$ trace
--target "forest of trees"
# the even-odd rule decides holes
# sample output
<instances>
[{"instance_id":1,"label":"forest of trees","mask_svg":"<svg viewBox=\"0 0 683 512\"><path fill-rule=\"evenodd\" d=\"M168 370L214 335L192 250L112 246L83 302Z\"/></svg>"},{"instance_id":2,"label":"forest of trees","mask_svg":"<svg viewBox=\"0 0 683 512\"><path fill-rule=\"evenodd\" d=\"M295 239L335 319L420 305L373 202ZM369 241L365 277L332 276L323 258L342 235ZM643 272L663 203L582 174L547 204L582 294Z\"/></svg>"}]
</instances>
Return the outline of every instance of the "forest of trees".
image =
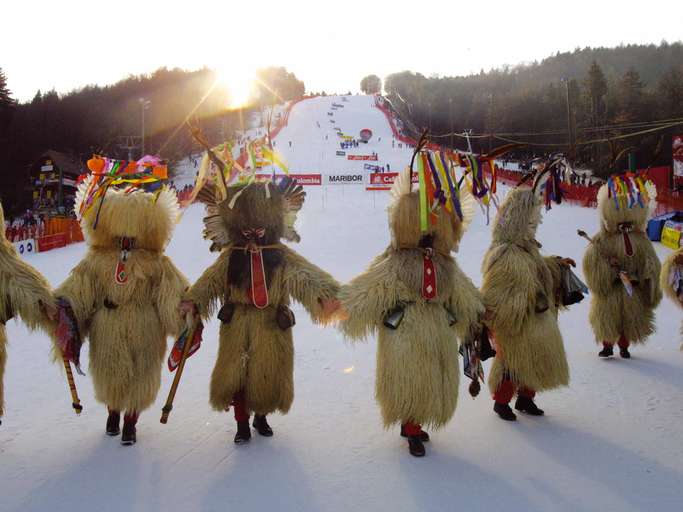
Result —
<instances>
[{"instance_id":1,"label":"forest of trees","mask_svg":"<svg viewBox=\"0 0 683 512\"><path fill-rule=\"evenodd\" d=\"M171 161L185 157L197 149L183 125L188 115L199 119L203 130L211 141L217 143L241 127L241 121L248 118L248 112L228 111L229 91L217 85L217 75L211 70L188 71L162 68L148 75L131 76L111 86L88 86L63 95L53 91L38 91L30 102L16 103L7 87L6 78L0 68L0 196L6 209L17 210L29 200L27 167L38 156L49 149L71 154L85 161L95 152L126 159L129 151L123 146L140 143L142 110L145 104L145 148L147 153L156 153ZM269 84L269 90L257 85L252 92L252 109L277 101L297 98L304 94L305 85L283 67L258 70L259 82ZM132 151L133 158L139 158L140 148Z\"/></svg>"},{"instance_id":2,"label":"forest of trees","mask_svg":"<svg viewBox=\"0 0 683 512\"><path fill-rule=\"evenodd\" d=\"M683 132L683 125L634 137L593 144L587 142L666 125L660 120L683 120L683 43L653 45L631 45L614 48L581 49L554 55L540 62L492 70L464 77L428 77L409 71L391 74L384 79L384 91L409 128L428 127L438 142L466 149L467 141L461 136L440 135L472 129L474 150L483 152L512 140L533 142L519 157L551 151L570 152L578 164L593 168L604 174L625 166L623 159L615 163L613 158L629 148L636 152L638 166L671 164L671 134ZM240 127L246 113L226 110L230 93L221 87L212 87L217 81L214 71L207 69L192 71L162 68L149 75L131 76L111 86L87 86L63 95L53 91L38 91L31 102L15 102L0 68L0 198L8 209L21 207L17 198L27 198L27 166L39 155L49 149L75 155L84 161L95 151L126 159L125 136L140 136L143 104L150 102L145 114L146 149L172 161L186 156L196 148L183 124L188 115L197 116L210 141L218 142ZM306 85L282 66L260 70L252 96L253 108L302 96ZM380 90L382 82L375 74L363 78L362 87L367 94Z\"/></svg>"},{"instance_id":3,"label":"forest of trees","mask_svg":"<svg viewBox=\"0 0 683 512\"><path fill-rule=\"evenodd\" d=\"M428 127L439 143L450 144L451 137L437 135L472 130L474 150L484 152L511 140L534 143L523 152L527 154L540 154L551 151L571 153L577 164L593 168L603 175L623 168L624 160L613 161L624 150L634 150L639 167L671 163L671 135L683 131L683 125L635 137L594 144L588 141L608 138L674 123L653 123L662 120L683 120L683 43L657 45L631 45L614 48L578 49L573 52L559 53L540 62L494 70L464 77L426 77L418 73L406 71L389 75L384 82L385 92L396 110L411 121L413 132ZM452 138L455 147L466 149L468 141L460 135Z\"/></svg>"}]
</instances>

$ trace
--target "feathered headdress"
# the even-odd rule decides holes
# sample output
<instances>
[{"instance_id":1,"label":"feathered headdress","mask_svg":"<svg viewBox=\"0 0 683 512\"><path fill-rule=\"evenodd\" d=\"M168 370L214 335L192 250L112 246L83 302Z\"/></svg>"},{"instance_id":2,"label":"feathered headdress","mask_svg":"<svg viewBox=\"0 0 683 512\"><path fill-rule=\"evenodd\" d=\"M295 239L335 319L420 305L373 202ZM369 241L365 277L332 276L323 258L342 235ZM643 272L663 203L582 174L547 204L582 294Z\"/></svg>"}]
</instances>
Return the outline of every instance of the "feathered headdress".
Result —
<instances>
[{"instance_id":1,"label":"feathered headdress","mask_svg":"<svg viewBox=\"0 0 683 512\"><path fill-rule=\"evenodd\" d=\"M76 202L76 213L79 220L99 199L98 210L98 215L107 192L110 187L123 188L128 193L138 189L146 189L150 191L159 190L162 180L167 180L168 172L165 162L156 157L146 156L137 161L119 160L95 155L86 163L91 174L86 186L78 188ZM93 227L93 230L97 224L97 217Z\"/></svg>"}]
</instances>

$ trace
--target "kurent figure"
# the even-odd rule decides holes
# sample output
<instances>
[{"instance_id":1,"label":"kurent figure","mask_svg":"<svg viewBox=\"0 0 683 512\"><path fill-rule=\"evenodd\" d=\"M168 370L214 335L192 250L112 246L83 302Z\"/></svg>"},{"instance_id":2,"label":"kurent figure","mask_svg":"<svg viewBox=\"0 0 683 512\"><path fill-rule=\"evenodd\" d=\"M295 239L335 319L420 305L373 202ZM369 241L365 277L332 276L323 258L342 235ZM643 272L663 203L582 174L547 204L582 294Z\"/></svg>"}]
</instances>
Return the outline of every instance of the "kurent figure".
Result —
<instances>
[{"instance_id":1,"label":"kurent figure","mask_svg":"<svg viewBox=\"0 0 683 512\"><path fill-rule=\"evenodd\" d=\"M661 278L661 287L672 300L683 308L683 248L679 248L678 250L669 255L662 265ZM681 328L681 334L683 334L683 322ZM683 350L683 343L680 348Z\"/></svg>"},{"instance_id":2,"label":"kurent figure","mask_svg":"<svg viewBox=\"0 0 683 512\"><path fill-rule=\"evenodd\" d=\"M3 379L7 356L6 348L7 342L5 324L16 315L20 315L23 322L31 329L42 328L46 330L51 330L50 323L47 317L48 312L52 313L56 310L48 281L30 265L22 260L17 254L15 247L5 237L4 228L0 234L0 295L3 299L0 303L0 420L4 413L4 402ZM4 226L4 212L0 204L0 226Z\"/></svg>"},{"instance_id":3,"label":"kurent figure","mask_svg":"<svg viewBox=\"0 0 683 512\"><path fill-rule=\"evenodd\" d=\"M543 173L536 180L533 188L521 186L510 191L499 208L493 229L492 242L485 256L482 267L483 279L482 291L487 311L487 324L495 340L497 354L489 374L489 386L494 398L494 410L503 420L514 421L516 417L509 404L516 391L518 396L514 408L535 416L544 412L536 406L534 399L536 392L548 390L567 385L569 381L569 370L558 322L562 277L571 260L553 256L544 258L540 253L541 244L535 239L537 228L541 221L541 201L535 190L544 177Z\"/></svg>"},{"instance_id":4,"label":"kurent figure","mask_svg":"<svg viewBox=\"0 0 683 512\"><path fill-rule=\"evenodd\" d=\"M323 322L335 308L338 284L332 277L283 244L280 240L296 241L300 239L293 227L297 212L302 207L305 194L293 179L285 177L278 186L268 183L233 184L226 189L224 198L219 198L207 187L198 196L207 203L208 214L205 220L205 237L213 241L211 250L220 251L218 258L200 277L184 296L184 310L191 311L195 308L204 320L218 311L220 321L219 350L210 385L210 403L215 410L224 411L233 406L237 429L234 441L238 444L249 442L251 435L249 423L250 413L255 413L253 426L261 436L272 436L273 432L265 416L275 411L287 413L293 401L293 348L292 327L296 321L289 306L292 299L302 304L316 322Z\"/></svg>"},{"instance_id":5,"label":"kurent figure","mask_svg":"<svg viewBox=\"0 0 683 512\"><path fill-rule=\"evenodd\" d=\"M378 333L376 384L375 396L380 406L385 428L400 423L402 436L408 439L409 452L417 457L426 455L424 444L430 437L421 427L441 428L450 420L456 408L459 384L458 343L470 342L480 333L484 307L481 294L459 267L451 253L455 251L472 216L472 199L464 188L459 193L454 187L455 177L439 153L416 152L420 182L420 191L411 191L411 170L407 169L399 177L393 187L394 200L389 209L390 244L385 251L374 259L367 270L342 287L340 295L344 320L340 324L341 331L351 339L360 341ZM437 189L429 169L442 176ZM436 202L441 206L435 209L429 208Z\"/></svg>"},{"instance_id":6,"label":"kurent figure","mask_svg":"<svg viewBox=\"0 0 683 512\"><path fill-rule=\"evenodd\" d=\"M100 174L91 176L79 186L75 208L80 214L80 222L88 248L87 254L55 292L57 299L65 300L77 323L80 336L90 340L90 366L97 400L107 405L109 413L105 432L112 437L120 434L120 414L125 413L121 443L127 445L136 443L136 424L139 414L153 404L160 386L162 365L167 346L167 336L177 336L184 326L178 313L181 297L188 287L187 280L164 253L179 215L178 203L174 190L164 187L154 193L141 190L116 189L117 181L128 187L125 174L111 183L111 177L122 162L106 160Z\"/></svg>"},{"instance_id":7,"label":"kurent figure","mask_svg":"<svg viewBox=\"0 0 683 512\"><path fill-rule=\"evenodd\" d=\"M655 205L656 190L650 182L645 182L639 177L613 177L598 190L598 208L601 219L600 231L595 235L584 256L583 268L592 297L589 319L597 342L603 345L599 357L613 356L613 344L619 344L621 358L630 358L629 344L643 344L655 330L654 311L662 297L660 282L660 263L652 245L645 232L651 209Z\"/></svg>"}]
</instances>

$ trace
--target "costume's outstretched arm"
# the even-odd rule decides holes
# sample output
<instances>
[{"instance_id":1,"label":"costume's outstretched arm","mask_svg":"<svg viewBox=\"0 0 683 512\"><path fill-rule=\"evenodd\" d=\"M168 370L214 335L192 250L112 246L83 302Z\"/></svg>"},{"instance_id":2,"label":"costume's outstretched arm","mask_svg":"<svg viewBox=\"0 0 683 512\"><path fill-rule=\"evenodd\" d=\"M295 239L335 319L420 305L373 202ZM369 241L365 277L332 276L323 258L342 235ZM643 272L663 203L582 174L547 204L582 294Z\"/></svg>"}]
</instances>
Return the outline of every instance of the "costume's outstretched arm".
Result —
<instances>
[{"instance_id":1,"label":"costume's outstretched arm","mask_svg":"<svg viewBox=\"0 0 683 512\"><path fill-rule=\"evenodd\" d=\"M179 271L168 257L164 255L161 262L162 271L160 281L156 290L157 308L160 320L166 334L172 336L178 336L184 327L183 319L178 314L178 308L184 293L188 290L189 283L183 274Z\"/></svg>"},{"instance_id":2,"label":"costume's outstretched arm","mask_svg":"<svg viewBox=\"0 0 683 512\"><path fill-rule=\"evenodd\" d=\"M28 327L32 329L40 327L46 330L51 330L51 323L46 314L47 309L54 310L55 303L49 282L38 271L18 257L12 248L11 252L5 252L4 246L0 253L0 267L6 278L1 280L6 284L6 289L0 291L0 296L5 298L3 315L7 317L12 314L19 314Z\"/></svg>"},{"instance_id":3,"label":"costume's outstretched arm","mask_svg":"<svg viewBox=\"0 0 683 512\"><path fill-rule=\"evenodd\" d=\"M456 265L453 278L454 286L449 301L450 308L456 317L456 322L455 326L459 339L463 341L470 339L480 331L485 309L483 297L479 290L475 287L470 278Z\"/></svg>"},{"instance_id":4,"label":"costume's outstretched arm","mask_svg":"<svg viewBox=\"0 0 683 512\"><path fill-rule=\"evenodd\" d=\"M227 286L228 267L229 263L230 249L225 249L211 266L207 268L199 278L189 289L183 296L183 300L190 301L196 304L200 315L204 320L213 315L217 308L221 300L225 297Z\"/></svg>"},{"instance_id":5,"label":"costume's outstretched arm","mask_svg":"<svg viewBox=\"0 0 683 512\"><path fill-rule=\"evenodd\" d=\"M325 316L325 302L336 299L339 292L339 283L328 273L319 268L291 249L287 248L283 250L285 255L284 285L289 294L297 301L302 304L315 322L323 322L328 320Z\"/></svg>"},{"instance_id":6,"label":"costume's outstretched arm","mask_svg":"<svg viewBox=\"0 0 683 512\"><path fill-rule=\"evenodd\" d=\"M604 253L600 239L596 236L586 250L583 260L583 269L587 284L593 294L604 296L608 295L612 292L619 281L618 270L613 267Z\"/></svg>"},{"instance_id":7,"label":"costume's outstretched arm","mask_svg":"<svg viewBox=\"0 0 683 512\"><path fill-rule=\"evenodd\" d=\"M370 266L367 270L342 287L339 296L346 318L340 323L339 328L348 338L361 340L365 339L376 331L381 325L386 314L399 304L399 287L396 277L396 269L392 272L389 261L385 256L381 254Z\"/></svg>"},{"instance_id":8,"label":"costume's outstretched arm","mask_svg":"<svg viewBox=\"0 0 683 512\"><path fill-rule=\"evenodd\" d=\"M105 296L104 291L99 288L96 273L92 270L89 261L89 253L73 270L67 278L54 292L55 298L63 298L68 301L72 309L78 324L80 334L83 341L87 335L90 321L95 311L96 305L101 297Z\"/></svg>"},{"instance_id":9,"label":"costume's outstretched arm","mask_svg":"<svg viewBox=\"0 0 683 512\"><path fill-rule=\"evenodd\" d=\"M489 266L485 261L483 294L485 307L491 313L491 319L488 323L489 327L496 333L505 333L509 335L514 335L522 331L528 318L538 310L547 309L550 298L544 297L539 293L536 273L525 252L521 249L515 249L509 246L502 246L498 251L494 251L488 256Z\"/></svg>"}]
</instances>

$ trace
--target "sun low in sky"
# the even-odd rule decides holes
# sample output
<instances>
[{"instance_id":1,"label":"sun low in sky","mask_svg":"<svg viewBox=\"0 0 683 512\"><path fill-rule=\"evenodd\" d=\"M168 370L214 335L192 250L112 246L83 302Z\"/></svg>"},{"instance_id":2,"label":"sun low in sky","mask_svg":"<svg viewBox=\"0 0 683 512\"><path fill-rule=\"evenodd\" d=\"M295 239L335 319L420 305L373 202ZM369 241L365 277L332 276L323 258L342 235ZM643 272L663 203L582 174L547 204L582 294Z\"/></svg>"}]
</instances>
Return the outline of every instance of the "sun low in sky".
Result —
<instances>
[{"instance_id":1,"label":"sun low in sky","mask_svg":"<svg viewBox=\"0 0 683 512\"><path fill-rule=\"evenodd\" d=\"M0 31L0 64L16 99L29 101L38 89L64 92L90 84L111 84L131 74L149 73L162 66L195 69L206 66L219 70L223 81L232 91L235 106L245 100L255 69L273 65L286 67L304 81L308 91L358 92L361 77L371 73L383 76L408 69L427 75L463 75L505 65L539 60L558 51L570 51L578 47L673 41L683 38L683 10L676 1L623 2L576 0L570 3L530 1L455 2L451 0L413 3L386 0L326 2L320 0L239 2L201 0L178 2L73 0L67 1L22 0L3 4L3 27Z\"/></svg>"}]
</instances>

